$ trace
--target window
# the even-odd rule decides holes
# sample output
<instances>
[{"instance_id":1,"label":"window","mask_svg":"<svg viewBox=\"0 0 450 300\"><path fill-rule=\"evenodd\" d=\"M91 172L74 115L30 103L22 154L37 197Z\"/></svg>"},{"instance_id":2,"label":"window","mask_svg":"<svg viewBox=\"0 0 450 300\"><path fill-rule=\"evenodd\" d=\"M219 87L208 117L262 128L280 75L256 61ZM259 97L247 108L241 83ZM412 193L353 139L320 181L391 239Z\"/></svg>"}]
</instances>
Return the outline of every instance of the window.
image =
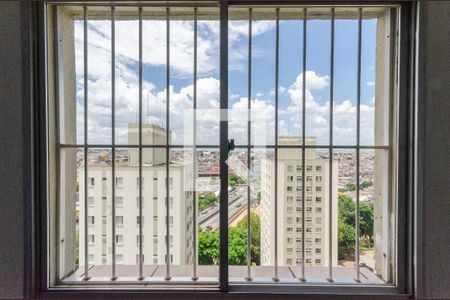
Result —
<instances>
[{"instance_id":1,"label":"window","mask_svg":"<svg viewBox=\"0 0 450 300\"><path fill-rule=\"evenodd\" d=\"M115 221L116 226L119 226L123 225L123 220L124 222L123 216L116 216Z\"/></svg>"},{"instance_id":2,"label":"window","mask_svg":"<svg viewBox=\"0 0 450 300\"><path fill-rule=\"evenodd\" d=\"M116 254L116 263L119 264L123 264L123 254Z\"/></svg>"},{"instance_id":3,"label":"window","mask_svg":"<svg viewBox=\"0 0 450 300\"><path fill-rule=\"evenodd\" d=\"M122 234L118 234L117 236L116 234L116 243L119 244L123 244L123 236Z\"/></svg>"},{"instance_id":4,"label":"window","mask_svg":"<svg viewBox=\"0 0 450 300\"><path fill-rule=\"evenodd\" d=\"M95 204L95 197L88 197L88 205L90 206L94 206Z\"/></svg>"},{"instance_id":5,"label":"window","mask_svg":"<svg viewBox=\"0 0 450 300\"><path fill-rule=\"evenodd\" d=\"M116 177L116 179L115 184L117 189L122 189L123 187L123 177Z\"/></svg>"},{"instance_id":6,"label":"window","mask_svg":"<svg viewBox=\"0 0 450 300\"><path fill-rule=\"evenodd\" d=\"M124 204L124 198L122 197L116 197L115 200L115 204L118 206L123 206Z\"/></svg>"},{"instance_id":7,"label":"window","mask_svg":"<svg viewBox=\"0 0 450 300\"><path fill-rule=\"evenodd\" d=\"M203 3L194 9L196 2L173 6L169 3L116 3L99 1L91 6L48 4L48 39L49 81L49 112L58 124L50 130L56 141L51 146L57 154L49 164L57 176L51 202L58 211L48 224L57 224L50 252L58 255L48 263L58 271L56 282L73 279L69 284L95 286L99 277L104 285L115 285L107 268L85 266L95 253L99 265L123 264L136 271L136 278L150 276L142 252L149 256L146 263L163 264L149 285L173 287L172 283L200 288L197 282L218 285L220 269L232 265L228 284L268 284L257 280L279 276L281 283L291 285L292 277L278 270L285 263L311 263L304 254L321 254L324 269L332 275L333 285L348 284L347 273L359 277L360 257L370 257L370 274L363 284L396 285L396 235L397 230L395 189L397 136L397 66L397 4L372 6L356 5L339 6L284 4L230 4L228 26L228 46L220 47L220 12L216 2ZM224 242L217 237L230 232L235 239L245 236L247 228L237 224L246 220L247 208L251 211L249 224L260 223L260 245L247 244L246 239L222 247L246 246L241 256L222 262L215 247ZM342 222L357 231L347 244L338 240ZM228 224L220 218L228 186ZM224 155L224 142L233 139L237 147ZM339 204L345 201L351 211L340 215ZM283 254L293 252L292 245L300 248L294 258L286 258ZM370 223L362 219L365 211L374 211ZM227 107L229 119L223 120L219 107ZM108 237L93 247L95 234ZM322 284L326 278L307 279L307 283ZM198 257L206 247L214 257ZM251 281L241 277L248 264ZM219 64L223 52L228 55L228 64ZM238 109L249 108L251 113L240 117ZM303 239L312 249L299 244L284 246ZM194 282L195 274L214 274ZM374 224L372 230L361 229L361 224ZM218 242L205 245L204 235ZM248 259L246 255L255 249L260 252ZM124 277L123 268L117 268L119 278ZM227 162L228 181L222 167ZM143 233L151 237L144 246ZM143 285L137 280L130 280L130 285ZM220 75L230 78L228 82L221 81ZM223 124L228 130L219 130Z\"/></svg>"},{"instance_id":8,"label":"window","mask_svg":"<svg viewBox=\"0 0 450 300\"><path fill-rule=\"evenodd\" d=\"M89 244L94 244L95 242L95 235L91 234L87 236L89 237L88 238Z\"/></svg>"}]
</instances>

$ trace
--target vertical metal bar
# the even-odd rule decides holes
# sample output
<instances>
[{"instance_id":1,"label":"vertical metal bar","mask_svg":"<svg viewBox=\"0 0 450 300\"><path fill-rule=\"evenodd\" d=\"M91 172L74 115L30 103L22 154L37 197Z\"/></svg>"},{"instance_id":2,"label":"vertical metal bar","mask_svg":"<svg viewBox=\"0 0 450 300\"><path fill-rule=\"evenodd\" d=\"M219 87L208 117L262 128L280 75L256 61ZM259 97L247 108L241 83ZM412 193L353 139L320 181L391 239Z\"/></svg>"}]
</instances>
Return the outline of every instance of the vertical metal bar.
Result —
<instances>
[{"instance_id":1,"label":"vertical metal bar","mask_svg":"<svg viewBox=\"0 0 450 300\"><path fill-rule=\"evenodd\" d=\"M139 227L139 276L138 280L144 280L143 271L143 221L142 188L143 175L142 174L142 79L142 29L143 9L141 5L139 8L139 68L138 72L139 80L139 220L140 218Z\"/></svg>"},{"instance_id":2,"label":"vertical metal bar","mask_svg":"<svg viewBox=\"0 0 450 300\"><path fill-rule=\"evenodd\" d=\"M197 140L197 130L196 126L197 118L196 112L197 106L197 31L198 27L197 26L198 9L196 6L194 9L194 61L193 84L193 275L192 280L198 280L197 267L197 215L197 196L196 189L197 167L197 150L196 146Z\"/></svg>"},{"instance_id":3,"label":"vertical metal bar","mask_svg":"<svg viewBox=\"0 0 450 300\"><path fill-rule=\"evenodd\" d=\"M84 199L85 203L84 212L84 247L85 265L84 280L89 280L89 261L88 238L88 150L87 146L88 142L88 100L88 40L87 7L83 7L84 39L84 50L83 48L84 54L84 161Z\"/></svg>"},{"instance_id":4,"label":"vertical metal bar","mask_svg":"<svg viewBox=\"0 0 450 300\"><path fill-rule=\"evenodd\" d=\"M305 126L306 122L305 120L306 112L305 114L306 104L306 71L307 31L307 8L304 8L303 11L304 16L303 23L303 45L302 62L303 66L302 97L302 214L302 232L301 243L302 247L301 258L301 277L298 279L303 282L306 281L305 278L305 169L306 133Z\"/></svg>"},{"instance_id":5,"label":"vertical metal bar","mask_svg":"<svg viewBox=\"0 0 450 300\"><path fill-rule=\"evenodd\" d=\"M249 8L249 14L248 43L248 95L247 128L247 189L247 274L246 281L252 281L251 272L251 211L251 150L251 88L252 48L252 8Z\"/></svg>"},{"instance_id":6,"label":"vertical metal bar","mask_svg":"<svg viewBox=\"0 0 450 300\"><path fill-rule=\"evenodd\" d=\"M111 150L112 154L112 193L112 275L111 280L117 280L116 271L116 242L115 238L116 234L116 226L115 221L116 213L115 190L116 186L115 181L115 121L115 7L111 7L111 86L112 124L112 146L113 146Z\"/></svg>"},{"instance_id":7,"label":"vertical metal bar","mask_svg":"<svg viewBox=\"0 0 450 300\"><path fill-rule=\"evenodd\" d=\"M333 231L333 217L332 219L333 211L333 183L332 185L333 177L333 116L334 94L334 52L335 18L335 10L334 6L331 10L331 20L330 55L330 103L329 110L330 116L329 139L329 183L328 181L329 189L329 216L328 220L329 242L329 258L328 256L329 264L329 272L327 280L332 283L333 279L333 266L332 262L333 252L338 249L333 249L333 241L334 233L338 233Z\"/></svg>"},{"instance_id":8,"label":"vertical metal bar","mask_svg":"<svg viewBox=\"0 0 450 300\"><path fill-rule=\"evenodd\" d=\"M355 222L356 240L355 238L356 246L356 281L360 283L360 244L359 240L360 232L360 190L359 192L360 184L360 120L360 113L361 91L361 67L362 27L362 8L358 8L358 45L357 78L357 121L356 119L357 125L356 135L357 140L356 157L356 201Z\"/></svg>"},{"instance_id":9,"label":"vertical metal bar","mask_svg":"<svg viewBox=\"0 0 450 300\"><path fill-rule=\"evenodd\" d=\"M220 261L219 270L219 284L220 290L224 292L228 291L228 166L226 162L229 148L228 141L228 123L227 119L228 97L228 0L221 0L220 3L220 218L220 246L219 255Z\"/></svg>"},{"instance_id":10,"label":"vertical metal bar","mask_svg":"<svg viewBox=\"0 0 450 300\"><path fill-rule=\"evenodd\" d=\"M279 8L276 8L276 30L275 53L275 144L274 167L274 184L275 188L274 203L274 211L275 219L274 230L275 234L274 239L274 274L273 281L279 281L278 272L278 117L279 97L278 93L279 83Z\"/></svg>"},{"instance_id":11,"label":"vertical metal bar","mask_svg":"<svg viewBox=\"0 0 450 300\"><path fill-rule=\"evenodd\" d=\"M170 118L169 112L170 106L170 8L166 6L166 273L165 280L171 280L170 271L170 228L169 224L170 206L170 197L169 192L170 176L169 172L170 158L170 132L169 128Z\"/></svg>"}]
</instances>

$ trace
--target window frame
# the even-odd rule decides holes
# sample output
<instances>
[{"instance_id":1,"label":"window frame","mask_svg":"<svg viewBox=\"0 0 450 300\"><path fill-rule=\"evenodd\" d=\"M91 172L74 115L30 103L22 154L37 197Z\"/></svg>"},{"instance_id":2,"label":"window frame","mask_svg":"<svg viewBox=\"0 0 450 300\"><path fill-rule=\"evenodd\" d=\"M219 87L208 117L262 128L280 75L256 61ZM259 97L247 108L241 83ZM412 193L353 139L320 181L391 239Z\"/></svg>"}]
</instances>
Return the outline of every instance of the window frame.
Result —
<instances>
[{"instance_id":1,"label":"window frame","mask_svg":"<svg viewBox=\"0 0 450 300\"><path fill-rule=\"evenodd\" d=\"M400 154L396 160L398 171L395 177L408 179L397 181L397 249L396 286L357 285L345 286L322 286L306 285L297 287L279 284L266 286L233 284L228 286L228 278L221 282L218 290L205 289L204 293L227 292L263 293L265 292L297 295L305 293L318 294L341 294L354 295L369 294L384 297L388 295L403 298L412 292L413 281L412 252L413 220L412 195L413 187L412 180L414 149L411 148L412 133L415 128L414 107L415 103L414 90L414 35L417 29L415 24L416 12L416 5L412 3L383 2L378 4L399 4L399 36L397 41L399 58L397 63L399 76L398 85L398 140L395 151ZM31 89L35 92L34 99L33 117L37 123L33 130L35 134L34 182L36 187L34 191L35 204L38 208L34 214L33 237L37 246L29 257L36 269L28 288L35 294L51 298L58 298L63 293L81 296L93 295L104 292L100 287L86 290L75 290L66 286L51 287L51 272L48 268L48 261L52 256L47 254L52 251L52 232L48 229L50 221L49 216L50 210L48 202L50 190L49 181L51 170L49 162L55 154L48 147L53 138L47 128L56 124L48 110L48 96L50 83L46 81L49 70L46 43L48 34L47 29L46 2L41 1L32 4L31 10L25 6L23 10L28 13L22 20L25 25L36 24L35 28L29 28L31 35L35 37L32 41L32 56L30 60L35 67L32 74L33 80ZM251 3L273 4L275 1L258 1L220 0L221 32L221 50L227 45L228 11L229 6ZM128 288L122 288L107 291L118 296L142 294L172 293L166 289L147 289L138 291ZM221 159L227 155L226 141L221 135L221 146L220 153ZM188 296L197 297L192 288L176 290L179 295L184 293ZM277 5L291 4L300 5L312 4L310 1L292 1L288 0ZM225 103L227 91L223 84L221 88L221 108ZM221 69L227 70L223 60L228 56L221 51ZM226 166L220 173L227 179ZM336 1L327 1L331 4L342 5L343 3ZM221 82L227 83L225 75L221 74ZM220 276L228 276L227 271L221 271ZM221 216L221 221L228 217L226 213ZM221 249L222 258L228 255ZM358 1L360 5L372 1ZM221 123L221 128L227 132L225 125ZM224 202L221 197L220 204L222 210ZM222 197L228 197L226 191ZM49 1L47 3L55 3L58 1ZM353 6L355 2L349 1Z\"/></svg>"}]
</instances>

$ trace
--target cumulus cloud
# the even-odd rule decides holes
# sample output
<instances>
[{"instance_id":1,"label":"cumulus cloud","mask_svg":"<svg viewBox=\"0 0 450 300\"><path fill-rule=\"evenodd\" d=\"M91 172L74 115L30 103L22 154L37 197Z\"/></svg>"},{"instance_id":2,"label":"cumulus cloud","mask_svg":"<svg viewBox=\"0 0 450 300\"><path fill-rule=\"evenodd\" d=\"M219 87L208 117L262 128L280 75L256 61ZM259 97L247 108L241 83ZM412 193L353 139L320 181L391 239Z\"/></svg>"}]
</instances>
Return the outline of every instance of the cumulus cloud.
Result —
<instances>
[{"instance_id":1,"label":"cumulus cloud","mask_svg":"<svg viewBox=\"0 0 450 300\"><path fill-rule=\"evenodd\" d=\"M90 142L101 143L111 143L111 82L110 21L90 21L88 50L89 56L89 111L88 118ZM199 22L198 50L199 60L199 78L197 83L198 131L198 144L219 144L219 92L220 82L215 76L218 66L218 43L219 31L217 22ZM138 46L137 22L125 22L117 22L116 35L121 39L116 48L116 142L127 144L128 123L138 123L139 89L137 74ZM320 102L314 98L314 93L329 87L329 77L320 75L310 69L306 74L306 90L303 91L303 74L299 74L289 87L279 87L279 93L287 93L289 102L285 109L279 109L279 135L301 132L302 100L304 91L306 100L306 135L316 136L319 143L327 143L329 131L329 102ZM188 21L171 22L171 71L175 76L191 78L193 53L193 23ZM182 144L187 130L184 125L186 115L184 110L193 108L193 84L187 84L177 88L170 86L170 127L173 143ZM149 66L165 66L166 60L165 22L155 21L145 21L143 25L144 38L143 43L144 50L143 63ZM336 144L354 144L356 140L356 106L349 100L335 98L334 109L334 138ZM252 114L252 132L258 136L263 136L267 142L274 143L275 107L271 101L264 99L264 94L258 92L255 99L251 99L251 106L255 110ZM142 89L143 95L143 121L166 127L166 89L159 89L151 82L144 80ZM75 23L75 45L77 80L77 121L78 143L83 142L83 88L82 84L83 64L83 28L81 23ZM235 100L230 112L230 137L235 137L237 142L245 143L246 139L248 99L230 92L230 99ZM374 111L373 106L361 105L361 122L362 142L368 142L373 137ZM238 21L230 23L230 41L231 47L247 36L248 23ZM262 34L273 28L273 22L262 22L254 22L253 35ZM146 116L146 107L150 109Z\"/></svg>"}]
</instances>

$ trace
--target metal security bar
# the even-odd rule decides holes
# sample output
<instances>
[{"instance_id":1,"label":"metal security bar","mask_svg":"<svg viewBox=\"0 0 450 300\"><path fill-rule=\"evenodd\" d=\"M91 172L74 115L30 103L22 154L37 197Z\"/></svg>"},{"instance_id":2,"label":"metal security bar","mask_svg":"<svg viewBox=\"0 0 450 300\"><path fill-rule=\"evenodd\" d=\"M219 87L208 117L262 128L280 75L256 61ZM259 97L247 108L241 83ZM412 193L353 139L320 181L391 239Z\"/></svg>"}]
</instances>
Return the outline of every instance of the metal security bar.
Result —
<instances>
[{"instance_id":1,"label":"metal security bar","mask_svg":"<svg viewBox=\"0 0 450 300\"><path fill-rule=\"evenodd\" d=\"M168 6L166 9L166 145L170 145L170 78L170 9ZM170 153L169 149L166 149L166 273L165 280L171 280L170 271L170 226L169 222L170 210L170 194L169 196L170 188L169 189L170 179L169 169L170 161Z\"/></svg>"},{"instance_id":2,"label":"metal security bar","mask_svg":"<svg viewBox=\"0 0 450 300\"><path fill-rule=\"evenodd\" d=\"M275 53L275 154L274 158L275 162L274 175L274 181L275 190L274 201L275 205L274 206L275 222L274 226L275 230L274 239L274 274L273 281L279 281L278 268L278 222L277 218L278 208L278 164L277 166L278 158L278 119L279 97L279 39L279 8L276 8L276 30Z\"/></svg>"},{"instance_id":3,"label":"metal security bar","mask_svg":"<svg viewBox=\"0 0 450 300\"><path fill-rule=\"evenodd\" d=\"M306 281L305 278L305 207L306 209L305 200L305 169L306 131L306 111L306 62L307 40L307 8L303 8L303 39L302 48L303 46L302 55L303 72L302 87L302 151L301 149L302 158L301 156L302 161L301 165L302 165L302 210L301 217L302 221L301 254L302 255L301 262L301 276L299 280L302 282Z\"/></svg>"},{"instance_id":4,"label":"metal security bar","mask_svg":"<svg viewBox=\"0 0 450 300\"><path fill-rule=\"evenodd\" d=\"M356 281L360 283L360 216L360 154L360 150L358 146L356 149L356 194L355 227L356 235L355 239L356 257ZM358 8L358 34L357 75L357 101L356 132L357 146L361 145L360 144L360 119L361 115L360 111L361 101L361 59L362 37L362 8Z\"/></svg>"},{"instance_id":5,"label":"metal security bar","mask_svg":"<svg viewBox=\"0 0 450 300\"><path fill-rule=\"evenodd\" d=\"M197 22L198 14L198 9L196 6L194 9L194 60L193 83L193 226L194 230L193 235L193 273L192 280L198 280L198 254L197 237L198 233L197 216L198 211L197 206L197 181L196 183L197 175L197 145L196 147L197 139L197 74L197 52L198 26Z\"/></svg>"},{"instance_id":6,"label":"metal security bar","mask_svg":"<svg viewBox=\"0 0 450 300\"><path fill-rule=\"evenodd\" d=\"M332 202L333 193L332 189L333 169L333 128L334 94L334 49L335 27L335 8L331 8L331 19L330 52L330 103L329 110L330 116L329 139L329 143L330 147L329 150L329 223L329 253L329 272L327 280L330 282L333 282L333 263L332 265L333 250L335 251L332 246L333 238L333 228L332 219L333 209Z\"/></svg>"},{"instance_id":7,"label":"metal security bar","mask_svg":"<svg viewBox=\"0 0 450 300\"><path fill-rule=\"evenodd\" d=\"M87 11L87 7L83 7L83 26L84 43L83 47L84 55L84 73L83 77L84 81L84 142L86 146L88 143L88 81L88 51L87 44L88 46ZM88 148L84 146L84 199L85 203L84 212L84 235L85 233L84 242L85 267L84 276L84 280L89 280L89 260L88 237Z\"/></svg>"},{"instance_id":8,"label":"metal security bar","mask_svg":"<svg viewBox=\"0 0 450 300\"><path fill-rule=\"evenodd\" d=\"M142 73L142 37L142 21L143 11L142 7L139 7L139 63L138 67L139 69L138 73L139 77L139 275L138 280L144 280L143 269L143 217L142 188L143 176L142 167L143 163L142 146L142 98L142 80L143 82Z\"/></svg>"},{"instance_id":9,"label":"metal security bar","mask_svg":"<svg viewBox=\"0 0 450 300\"><path fill-rule=\"evenodd\" d=\"M111 180L112 188L112 231L112 275L111 280L117 280L116 267L116 203L115 199L116 189L116 180L115 171L116 173L115 163L116 157L115 159L116 148L111 148L112 156L111 154L112 172ZM111 94L112 116L111 120L112 124L112 145L116 144L115 143L115 60L116 62L115 55L115 7L111 7Z\"/></svg>"},{"instance_id":10,"label":"metal security bar","mask_svg":"<svg viewBox=\"0 0 450 300\"><path fill-rule=\"evenodd\" d=\"M251 93L252 63L251 65L252 59L252 8L249 8L248 25L248 101L247 105L248 110L247 115L247 274L246 281L252 281L251 272L251 146L250 148L251 142Z\"/></svg>"}]
</instances>

